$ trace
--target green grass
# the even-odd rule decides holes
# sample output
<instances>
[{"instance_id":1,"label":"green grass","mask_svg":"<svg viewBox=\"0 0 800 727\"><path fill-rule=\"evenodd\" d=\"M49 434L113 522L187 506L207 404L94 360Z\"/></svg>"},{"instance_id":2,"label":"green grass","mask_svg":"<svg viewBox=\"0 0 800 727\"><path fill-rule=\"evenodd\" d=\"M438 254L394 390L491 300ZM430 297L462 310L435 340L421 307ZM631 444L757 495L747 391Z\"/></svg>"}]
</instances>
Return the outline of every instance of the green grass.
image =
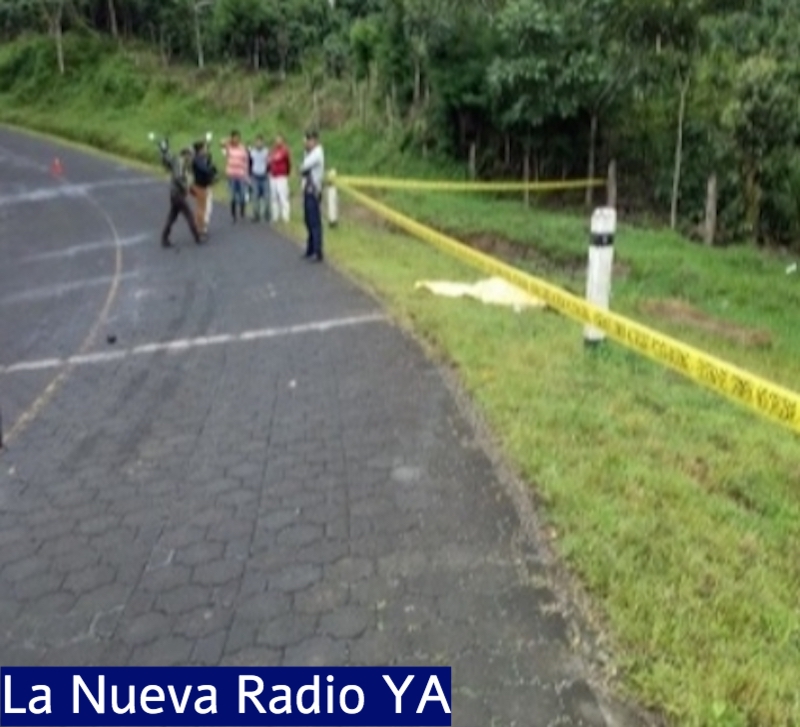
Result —
<instances>
[{"instance_id":1,"label":"green grass","mask_svg":"<svg viewBox=\"0 0 800 727\"><path fill-rule=\"evenodd\" d=\"M453 364L508 455L535 487L559 536L558 547L606 617L627 688L640 699L667 712L680 725L793 724L800 718L800 698L796 687L800 673L800 623L796 587L800 576L800 475L796 463L800 450L795 437L617 346L593 354L583 349L580 328L551 313L516 314L471 302L446 300L414 291L414 283L421 278L475 280L477 275L422 243L375 228L346 223L327 237L331 257L383 296L397 315L408 321Z\"/></svg>"},{"instance_id":2,"label":"green grass","mask_svg":"<svg viewBox=\"0 0 800 727\"><path fill-rule=\"evenodd\" d=\"M612 641L624 691L667 714L675 725L800 725L800 449L796 436L615 345L591 353L583 349L580 327L550 312L514 313L469 301L441 299L413 289L419 279L476 280L477 274L425 244L391 232L362 211L345 204L342 226L328 233L328 257L381 296L399 318L409 323L458 373L509 458L538 492L556 536L555 546L591 596ZM800 280L784 274L785 260L747 249L707 250L668 232L625 227L620 230L616 254L626 267L614 283L614 307L789 386L797 384L800 331L794 324ZM0 117L150 161L154 156L145 134L152 129L186 129L196 136L207 129L300 129L307 121L301 80L276 89L264 82L257 100L259 124L246 121L245 87L253 82L178 69L165 73L145 54L138 54L138 71L116 58L61 84L50 75L52 89L37 96L35 63L0 101ZM580 293L587 238L586 216L524 208L520 202L476 196L392 194L385 197L402 209L456 235L489 237L536 248L538 257L520 264ZM379 172L395 176L459 174L398 153L392 141L360 130L348 119L342 89L330 88L322 110L332 118L324 136L329 160L342 172ZM647 303L679 297L721 320L714 333L684 314L669 317L648 311ZM760 329L772 336L769 346L729 340L727 325ZM130 94L136 101L119 109L101 99ZM0 88L4 65L15 51L0 49Z\"/></svg>"},{"instance_id":3,"label":"green grass","mask_svg":"<svg viewBox=\"0 0 800 727\"><path fill-rule=\"evenodd\" d=\"M616 241L615 260L621 265L613 284L613 305L614 309L795 389L800 381L800 329L795 326L795 312L800 306L800 276L785 274L788 258L775 254L766 254L745 245L713 250L694 243L668 230L651 230L622 224ZM532 248L538 254L534 260L517 258L519 266L549 279L577 293L584 293L588 237L588 213L555 211L538 206L527 210L520 199L493 199L483 195L443 193L429 194L392 192L381 196L390 204L420 220L463 239L493 239L513 242L519 249ZM706 316L708 325L699 325L672 305L668 316L658 302L682 301Z\"/></svg>"}]
</instances>

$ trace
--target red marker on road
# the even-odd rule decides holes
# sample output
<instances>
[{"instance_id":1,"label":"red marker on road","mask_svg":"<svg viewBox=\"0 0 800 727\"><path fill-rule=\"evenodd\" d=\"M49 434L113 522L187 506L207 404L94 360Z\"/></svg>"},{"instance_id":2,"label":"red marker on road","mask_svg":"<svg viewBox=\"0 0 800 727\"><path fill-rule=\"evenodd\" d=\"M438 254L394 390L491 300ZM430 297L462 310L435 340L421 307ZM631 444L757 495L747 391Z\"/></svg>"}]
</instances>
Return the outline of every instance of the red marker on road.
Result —
<instances>
[{"instance_id":1,"label":"red marker on road","mask_svg":"<svg viewBox=\"0 0 800 727\"><path fill-rule=\"evenodd\" d=\"M57 156L53 161L51 165L50 169L52 176L56 177L60 177L63 173L63 168L60 160Z\"/></svg>"}]
</instances>

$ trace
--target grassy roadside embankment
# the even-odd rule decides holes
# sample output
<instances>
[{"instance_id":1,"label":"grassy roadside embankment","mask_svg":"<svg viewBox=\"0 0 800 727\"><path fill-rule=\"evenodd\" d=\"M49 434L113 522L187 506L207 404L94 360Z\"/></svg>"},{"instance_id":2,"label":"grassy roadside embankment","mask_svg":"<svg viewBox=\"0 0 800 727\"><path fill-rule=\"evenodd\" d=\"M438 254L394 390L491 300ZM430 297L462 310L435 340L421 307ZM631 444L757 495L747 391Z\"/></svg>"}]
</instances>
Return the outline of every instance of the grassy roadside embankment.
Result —
<instances>
[{"instance_id":1,"label":"grassy roadside embankment","mask_svg":"<svg viewBox=\"0 0 800 727\"><path fill-rule=\"evenodd\" d=\"M346 204L341 227L328 233L328 256L374 291L455 367L510 460L535 487L552 527L555 547L588 591L611 638L625 688L646 704L656 706L681 725L788 725L800 722L800 480L798 439L789 433L614 345L592 355L583 350L579 327L552 313L516 314L465 301L439 299L414 290L414 283L422 278L472 280L480 276L422 243L393 232L369 215ZM792 387L800 380L800 329L792 325L800 281L783 273L783 262L748 249L707 250L671 234L624 227L619 237L613 308ZM299 80L281 89L257 89L256 123L248 121L243 81L209 71L204 76L180 69L164 74L144 55L98 59L96 70L65 82L34 68L0 97L0 117L144 160L154 158L145 134L152 130L226 131L236 125L245 132L302 129L307 119ZM385 197L397 207L458 236L501 245L520 265L580 292L586 248L586 219L478 196L391 193ZM345 107L332 88L322 100L326 149L331 164L342 173L434 174L434 167L397 153L390 142L360 131L346 121ZM0 82L13 55L14 48L0 51Z\"/></svg>"}]
</instances>

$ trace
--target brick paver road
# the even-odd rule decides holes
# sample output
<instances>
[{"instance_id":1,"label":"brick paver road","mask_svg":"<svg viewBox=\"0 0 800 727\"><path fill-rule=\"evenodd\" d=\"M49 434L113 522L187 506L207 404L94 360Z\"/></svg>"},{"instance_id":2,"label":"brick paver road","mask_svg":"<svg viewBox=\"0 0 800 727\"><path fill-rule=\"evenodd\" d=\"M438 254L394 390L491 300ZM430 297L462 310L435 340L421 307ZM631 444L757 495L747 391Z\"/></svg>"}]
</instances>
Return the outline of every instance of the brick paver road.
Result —
<instances>
[{"instance_id":1,"label":"brick paver road","mask_svg":"<svg viewBox=\"0 0 800 727\"><path fill-rule=\"evenodd\" d=\"M454 726L607 725L579 660L567 648L567 624L549 590L532 584L543 569L509 496L438 372L415 344L383 318L378 306L328 267L300 262L297 248L262 226L231 224L223 208L216 207L211 244L196 248L181 221L176 228L177 252L160 249L157 234L166 210L166 182L41 141L0 130L0 367L0 400L6 431L22 420L0 459L0 665L317 665L442 664L454 666ZM63 163L64 179L52 179L47 168L57 154Z\"/></svg>"}]
</instances>

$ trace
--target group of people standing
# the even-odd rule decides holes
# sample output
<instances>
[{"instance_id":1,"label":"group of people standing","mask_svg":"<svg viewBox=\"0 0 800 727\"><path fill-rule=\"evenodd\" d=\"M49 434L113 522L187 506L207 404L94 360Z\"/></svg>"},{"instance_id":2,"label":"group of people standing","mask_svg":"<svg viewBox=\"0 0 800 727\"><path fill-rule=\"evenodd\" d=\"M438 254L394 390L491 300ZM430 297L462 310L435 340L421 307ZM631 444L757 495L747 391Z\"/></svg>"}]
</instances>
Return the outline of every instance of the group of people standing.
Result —
<instances>
[{"instance_id":1,"label":"group of people standing","mask_svg":"<svg viewBox=\"0 0 800 727\"><path fill-rule=\"evenodd\" d=\"M253 203L253 220L258 221L262 219L288 222L290 217L290 200L288 179L292 169L291 154L282 137L278 135L272 148L267 148L262 135L257 136L253 145L248 148L242 142L239 132L235 130L227 140L222 141L221 147L226 159L225 175L228 181L230 196L230 209L233 222L245 218L248 201Z\"/></svg>"},{"instance_id":2,"label":"group of people standing","mask_svg":"<svg viewBox=\"0 0 800 727\"><path fill-rule=\"evenodd\" d=\"M246 219L248 203L252 205L252 221L290 221L290 178L292 168L291 153L281 136L277 137L271 149L266 147L263 135L257 136L252 146L244 146L239 131L233 131L228 139L222 141L221 148L225 158L225 174L228 184L232 222ZM196 242L200 244L207 239L213 204L213 189L218 177L207 139L195 143L192 148L184 148L176 158L171 155L166 140L159 143L162 161L171 174L169 212L160 240L164 247L171 247L170 235L172 227L179 216L183 215ZM305 258L319 261L323 260L321 203L324 178L324 154L316 132L308 132L305 137L305 153L301 169L304 214L308 235ZM195 200L194 211L189 203L190 195Z\"/></svg>"}]
</instances>

